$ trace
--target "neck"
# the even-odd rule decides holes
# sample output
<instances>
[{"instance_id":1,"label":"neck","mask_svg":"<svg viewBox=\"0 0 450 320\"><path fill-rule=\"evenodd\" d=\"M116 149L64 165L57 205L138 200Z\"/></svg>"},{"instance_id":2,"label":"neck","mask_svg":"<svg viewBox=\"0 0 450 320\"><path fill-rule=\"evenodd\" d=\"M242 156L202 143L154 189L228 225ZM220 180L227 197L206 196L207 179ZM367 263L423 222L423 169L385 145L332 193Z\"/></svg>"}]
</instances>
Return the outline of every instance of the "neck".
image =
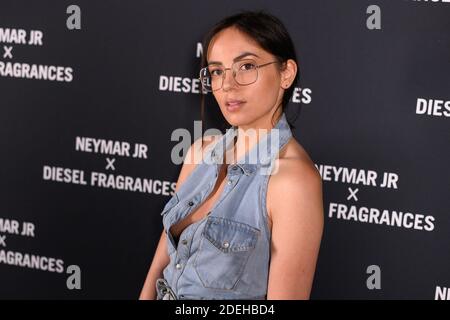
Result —
<instances>
[{"instance_id":1,"label":"neck","mask_svg":"<svg viewBox=\"0 0 450 320\"><path fill-rule=\"evenodd\" d=\"M272 118L273 112L263 117L248 125L242 125L237 128L237 136L234 142L234 146L230 148L226 154L225 159L226 163L236 163L240 158L245 156L253 147L258 144L260 140L266 136L274 126L272 123ZM276 116L273 116L275 124L278 121L282 113L282 109L280 107L277 112Z\"/></svg>"}]
</instances>

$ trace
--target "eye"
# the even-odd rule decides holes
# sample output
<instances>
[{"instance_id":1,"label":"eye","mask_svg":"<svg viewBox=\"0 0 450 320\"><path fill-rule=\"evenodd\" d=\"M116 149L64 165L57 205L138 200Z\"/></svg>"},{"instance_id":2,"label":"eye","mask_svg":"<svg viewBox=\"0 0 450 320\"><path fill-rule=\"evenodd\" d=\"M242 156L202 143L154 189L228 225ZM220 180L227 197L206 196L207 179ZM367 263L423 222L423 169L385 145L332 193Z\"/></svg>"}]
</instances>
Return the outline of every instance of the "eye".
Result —
<instances>
[{"instance_id":1,"label":"eye","mask_svg":"<svg viewBox=\"0 0 450 320\"><path fill-rule=\"evenodd\" d=\"M219 68L211 68L209 71L210 75L213 76L221 76L223 72L223 70Z\"/></svg>"},{"instance_id":2,"label":"eye","mask_svg":"<svg viewBox=\"0 0 450 320\"><path fill-rule=\"evenodd\" d=\"M248 71L252 70L256 68L256 65L255 64L250 62L246 62L241 65L239 70L242 71Z\"/></svg>"}]
</instances>

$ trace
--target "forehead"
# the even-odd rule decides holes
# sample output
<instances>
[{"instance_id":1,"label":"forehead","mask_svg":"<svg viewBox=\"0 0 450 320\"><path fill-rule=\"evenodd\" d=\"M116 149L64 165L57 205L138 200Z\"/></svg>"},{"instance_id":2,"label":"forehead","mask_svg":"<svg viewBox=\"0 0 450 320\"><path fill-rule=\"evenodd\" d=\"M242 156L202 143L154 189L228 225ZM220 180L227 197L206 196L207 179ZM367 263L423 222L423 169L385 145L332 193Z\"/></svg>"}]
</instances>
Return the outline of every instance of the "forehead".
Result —
<instances>
[{"instance_id":1,"label":"forehead","mask_svg":"<svg viewBox=\"0 0 450 320\"><path fill-rule=\"evenodd\" d=\"M214 36L210 43L207 54L207 60L221 62L225 64L232 62L234 58L245 52L249 52L254 53L260 57L264 57L268 55L266 51L262 49L256 41L249 36L235 28L228 28L223 30ZM249 56L246 58L259 59L253 56Z\"/></svg>"}]
</instances>

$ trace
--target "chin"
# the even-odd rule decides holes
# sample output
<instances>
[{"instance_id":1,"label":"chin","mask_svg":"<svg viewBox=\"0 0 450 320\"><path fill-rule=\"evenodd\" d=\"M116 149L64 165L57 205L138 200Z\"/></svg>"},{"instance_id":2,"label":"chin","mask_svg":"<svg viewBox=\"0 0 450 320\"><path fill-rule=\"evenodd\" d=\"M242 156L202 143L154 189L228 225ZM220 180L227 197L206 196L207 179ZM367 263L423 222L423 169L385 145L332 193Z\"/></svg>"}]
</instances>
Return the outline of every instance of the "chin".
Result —
<instances>
[{"instance_id":1,"label":"chin","mask_svg":"<svg viewBox=\"0 0 450 320\"><path fill-rule=\"evenodd\" d=\"M229 124L233 126L239 126L244 125L249 122L248 121L247 117L246 117L241 114L234 114L236 113L231 114L226 111L222 113L224 117Z\"/></svg>"},{"instance_id":2,"label":"chin","mask_svg":"<svg viewBox=\"0 0 450 320\"><path fill-rule=\"evenodd\" d=\"M249 117L240 117L236 115L231 115L233 116L229 116L225 117L225 118L230 125L238 127L246 127L252 124L253 123L253 119L249 119Z\"/></svg>"},{"instance_id":3,"label":"chin","mask_svg":"<svg viewBox=\"0 0 450 320\"><path fill-rule=\"evenodd\" d=\"M256 119L255 115L250 115L244 111L246 111L247 110L241 108L240 110L234 111L229 111L226 106L222 106L224 107L221 107L222 114L228 123L233 126L246 126L252 123Z\"/></svg>"}]
</instances>

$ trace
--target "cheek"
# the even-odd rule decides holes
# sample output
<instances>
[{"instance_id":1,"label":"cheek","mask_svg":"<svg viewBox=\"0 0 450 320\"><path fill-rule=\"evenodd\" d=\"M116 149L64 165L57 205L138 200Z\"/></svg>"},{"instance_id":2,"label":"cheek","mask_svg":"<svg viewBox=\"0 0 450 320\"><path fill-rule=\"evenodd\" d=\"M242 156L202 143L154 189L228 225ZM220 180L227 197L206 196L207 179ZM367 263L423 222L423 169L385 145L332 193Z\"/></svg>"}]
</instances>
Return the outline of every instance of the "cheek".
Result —
<instances>
[{"instance_id":1,"label":"cheek","mask_svg":"<svg viewBox=\"0 0 450 320\"><path fill-rule=\"evenodd\" d=\"M267 77L262 77L257 81L254 92L255 93L254 97L265 99L262 101L272 104L276 102L279 92L279 84L280 82L279 77L272 75L263 75Z\"/></svg>"},{"instance_id":2,"label":"cheek","mask_svg":"<svg viewBox=\"0 0 450 320\"><path fill-rule=\"evenodd\" d=\"M213 95L215 99L219 105L220 106L221 106L223 98L222 97L222 93L221 95L222 90L219 90L215 92L214 91Z\"/></svg>"}]
</instances>

